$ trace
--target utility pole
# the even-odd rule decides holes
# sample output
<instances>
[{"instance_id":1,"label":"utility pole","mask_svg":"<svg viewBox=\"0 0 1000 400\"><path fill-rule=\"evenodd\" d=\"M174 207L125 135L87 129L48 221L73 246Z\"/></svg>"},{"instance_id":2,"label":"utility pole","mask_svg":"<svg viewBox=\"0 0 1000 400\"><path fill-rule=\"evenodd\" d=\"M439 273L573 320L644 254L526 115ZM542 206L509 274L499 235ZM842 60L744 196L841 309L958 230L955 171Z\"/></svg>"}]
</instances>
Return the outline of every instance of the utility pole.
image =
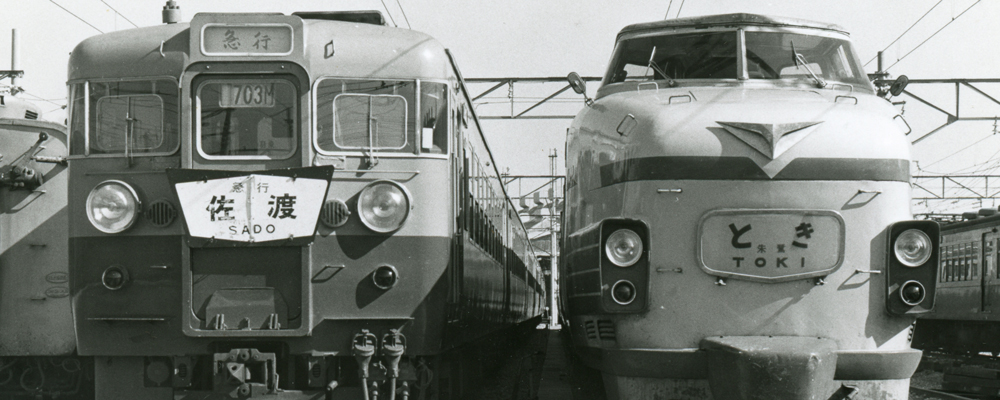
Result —
<instances>
[{"instance_id":1,"label":"utility pole","mask_svg":"<svg viewBox=\"0 0 1000 400\"><path fill-rule=\"evenodd\" d=\"M551 186L549 203L550 211L550 219L549 223L550 231L550 286L552 290L550 301L550 311L549 330L555 330L562 329L559 323L558 306L559 287L558 282L558 241L557 216L560 215L557 211L557 200L558 194L556 188L556 183L558 180L553 179L550 184ZM550 176L555 176L556 172L557 149L552 149L549 156L550 160Z\"/></svg>"}]
</instances>

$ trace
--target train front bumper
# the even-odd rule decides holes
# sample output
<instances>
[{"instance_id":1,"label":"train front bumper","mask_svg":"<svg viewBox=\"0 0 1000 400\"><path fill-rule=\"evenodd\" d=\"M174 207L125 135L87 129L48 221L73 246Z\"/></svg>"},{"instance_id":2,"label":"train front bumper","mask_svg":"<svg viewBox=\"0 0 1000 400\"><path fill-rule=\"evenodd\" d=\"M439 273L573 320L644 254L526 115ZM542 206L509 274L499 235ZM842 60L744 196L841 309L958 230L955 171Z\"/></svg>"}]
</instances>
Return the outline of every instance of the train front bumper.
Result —
<instances>
[{"instance_id":1,"label":"train front bumper","mask_svg":"<svg viewBox=\"0 0 1000 400\"><path fill-rule=\"evenodd\" d=\"M915 349L871 350L838 350L833 339L795 336L715 336L702 339L699 348L678 349L608 348L583 347L578 349L582 360L590 366L610 375L648 378L709 380L715 393L717 385L713 376L721 377L720 384L753 388L767 387L769 380L778 380L777 385L786 385L788 381L814 381L822 386L823 382L842 381L894 380L911 378L920 361L923 352ZM753 397L722 396L716 398L736 399ZM792 387L781 390L802 390Z\"/></svg>"}]
</instances>

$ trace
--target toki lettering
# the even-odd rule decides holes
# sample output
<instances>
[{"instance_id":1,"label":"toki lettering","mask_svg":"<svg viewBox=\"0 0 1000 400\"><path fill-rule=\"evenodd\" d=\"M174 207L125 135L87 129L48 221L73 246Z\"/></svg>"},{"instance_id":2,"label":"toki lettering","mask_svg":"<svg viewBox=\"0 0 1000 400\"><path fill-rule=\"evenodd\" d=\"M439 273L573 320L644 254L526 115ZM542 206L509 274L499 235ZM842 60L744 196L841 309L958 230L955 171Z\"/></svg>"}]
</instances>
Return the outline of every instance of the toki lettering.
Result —
<instances>
[{"instance_id":1,"label":"toki lettering","mask_svg":"<svg viewBox=\"0 0 1000 400\"><path fill-rule=\"evenodd\" d=\"M733 235L731 242L732 246L736 248L750 248L753 244L749 242L739 242L740 237L744 234L752 229L750 224L738 229L732 222L729 227Z\"/></svg>"}]
</instances>

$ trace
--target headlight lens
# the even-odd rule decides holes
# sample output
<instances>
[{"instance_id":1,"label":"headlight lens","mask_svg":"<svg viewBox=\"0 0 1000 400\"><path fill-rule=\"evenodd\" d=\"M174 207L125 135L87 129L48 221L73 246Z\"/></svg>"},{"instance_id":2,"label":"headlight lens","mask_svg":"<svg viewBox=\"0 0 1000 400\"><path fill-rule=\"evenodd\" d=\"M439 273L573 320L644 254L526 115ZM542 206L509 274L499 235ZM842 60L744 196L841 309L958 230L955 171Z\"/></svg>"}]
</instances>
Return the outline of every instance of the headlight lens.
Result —
<instances>
[{"instance_id":1,"label":"headlight lens","mask_svg":"<svg viewBox=\"0 0 1000 400\"><path fill-rule=\"evenodd\" d=\"M610 235L607 240L605 247L606 254L612 263L620 267L627 267L636 263L642 254L643 248L642 241L638 234L629 229L619 229Z\"/></svg>"},{"instance_id":2,"label":"headlight lens","mask_svg":"<svg viewBox=\"0 0 1000 400\"><path fill-rule=\"evenodd\" d=\"M126 183L115 180L103 182L93 189L88 196L86 206L88 218L95 228L106 233L116 233L124 231L132 225L137 218L139 202L135 191Z\"/></svg>"},{"instance_id":3,"label":"headlight lens","mask_svg":"<svg viewBox=\"0 0 1000 400\"><path fill-rule=\"evenodd\" d=\"M917 229L908 229L898 236L893 246L895 255L898 261L907 267L916 267L921 265L928 261L932 252L932 243L928 235L922 231Z\"/></svg>"},{"instance_id":4,"label":"headlight lens","mask_svg":"<svg viewBox=\"0 0 1000 400\"><path fill-rule=\"evenodd\" d=\"M408 194L402 186L394 182L388 181L376 181L364 188L360 194L358 202L359 214L363 223L370 229L376 232L385 233L394 231L400 228L407 218L410 205L410 199Z\"/></svg>"}]
</instances>

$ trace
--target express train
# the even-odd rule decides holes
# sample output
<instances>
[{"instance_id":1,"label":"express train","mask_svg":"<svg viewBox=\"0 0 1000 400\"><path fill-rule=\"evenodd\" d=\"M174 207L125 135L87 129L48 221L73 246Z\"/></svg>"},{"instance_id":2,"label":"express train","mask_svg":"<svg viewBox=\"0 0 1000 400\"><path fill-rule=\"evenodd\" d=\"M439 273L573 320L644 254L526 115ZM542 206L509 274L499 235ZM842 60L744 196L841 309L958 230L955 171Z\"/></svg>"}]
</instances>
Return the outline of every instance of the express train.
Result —
<instances>
[{"instance_id":1,"label":"express train","mask_svg":"<svg viewBox=\"0 0 1000 400\"><path fill-rule=\"evenodd\" d=\"M88 360L77 357L69 295L67 235L67 215L66 126L38 119L43 113L38 106L7 92L0 94L0 397L7 399L28 398L89 398L91 385Z\"/></svg>"},{"instance_id":2,"label":"express train","mask_svg":"<svg viewBox=\"0 0 1000 400\"><path fill-rule=\"evenodd\" d=\"M944 224L941 229L941 250L935 307L933 311L920 316L914 333L913 346L921 349L960 353L976 354L986 352L1000 355L1000 316L992 314L1000 304L1000 271L996 265L1000 252L1000 217L995 209L982 209L977 212L963 213L962 220Z\"/></svg>"},{"instance_id":3,"label":"express train","mask_svg":"<svg viewBox=\"0 0 1000 400\"><path fill-rule=\"evenodd\" d=\"M909 344L915 315L932 309L937 282L938 224L913 220L910 210L910 149L899 113L880 93L900 94L902 84L873 86L863 70L843 28L831 24L751 14L727 14L634 24L621 29L602 84L567 130L566 195L561 270L561 301L574 350L587 365L600 371L609 399L907 399L909 380L922 355ZM584 81L574 72L568 78L575 91L586 94Z\"/></svg>"},{"instance_id":4,"label":"express train","mask_svg":"<svg viewBox=\"0 0 1000 400\"><path fill-rule=\"evenodd\" d=\"M435 39L419 32L387 26L379 12L201 13L180 24L177 5L168 1L162 25L98 35L80 42L69 61L70 168L68 210L71 294L79 353L93 357L98 399L252 398L275 399L428 399L469 398L479 389L471 378L500 364L498 343L514 331L535 328L544 308L542 276L525 231L508 198L461 76L450 53Z\"/></svg>"}]
</instances>

